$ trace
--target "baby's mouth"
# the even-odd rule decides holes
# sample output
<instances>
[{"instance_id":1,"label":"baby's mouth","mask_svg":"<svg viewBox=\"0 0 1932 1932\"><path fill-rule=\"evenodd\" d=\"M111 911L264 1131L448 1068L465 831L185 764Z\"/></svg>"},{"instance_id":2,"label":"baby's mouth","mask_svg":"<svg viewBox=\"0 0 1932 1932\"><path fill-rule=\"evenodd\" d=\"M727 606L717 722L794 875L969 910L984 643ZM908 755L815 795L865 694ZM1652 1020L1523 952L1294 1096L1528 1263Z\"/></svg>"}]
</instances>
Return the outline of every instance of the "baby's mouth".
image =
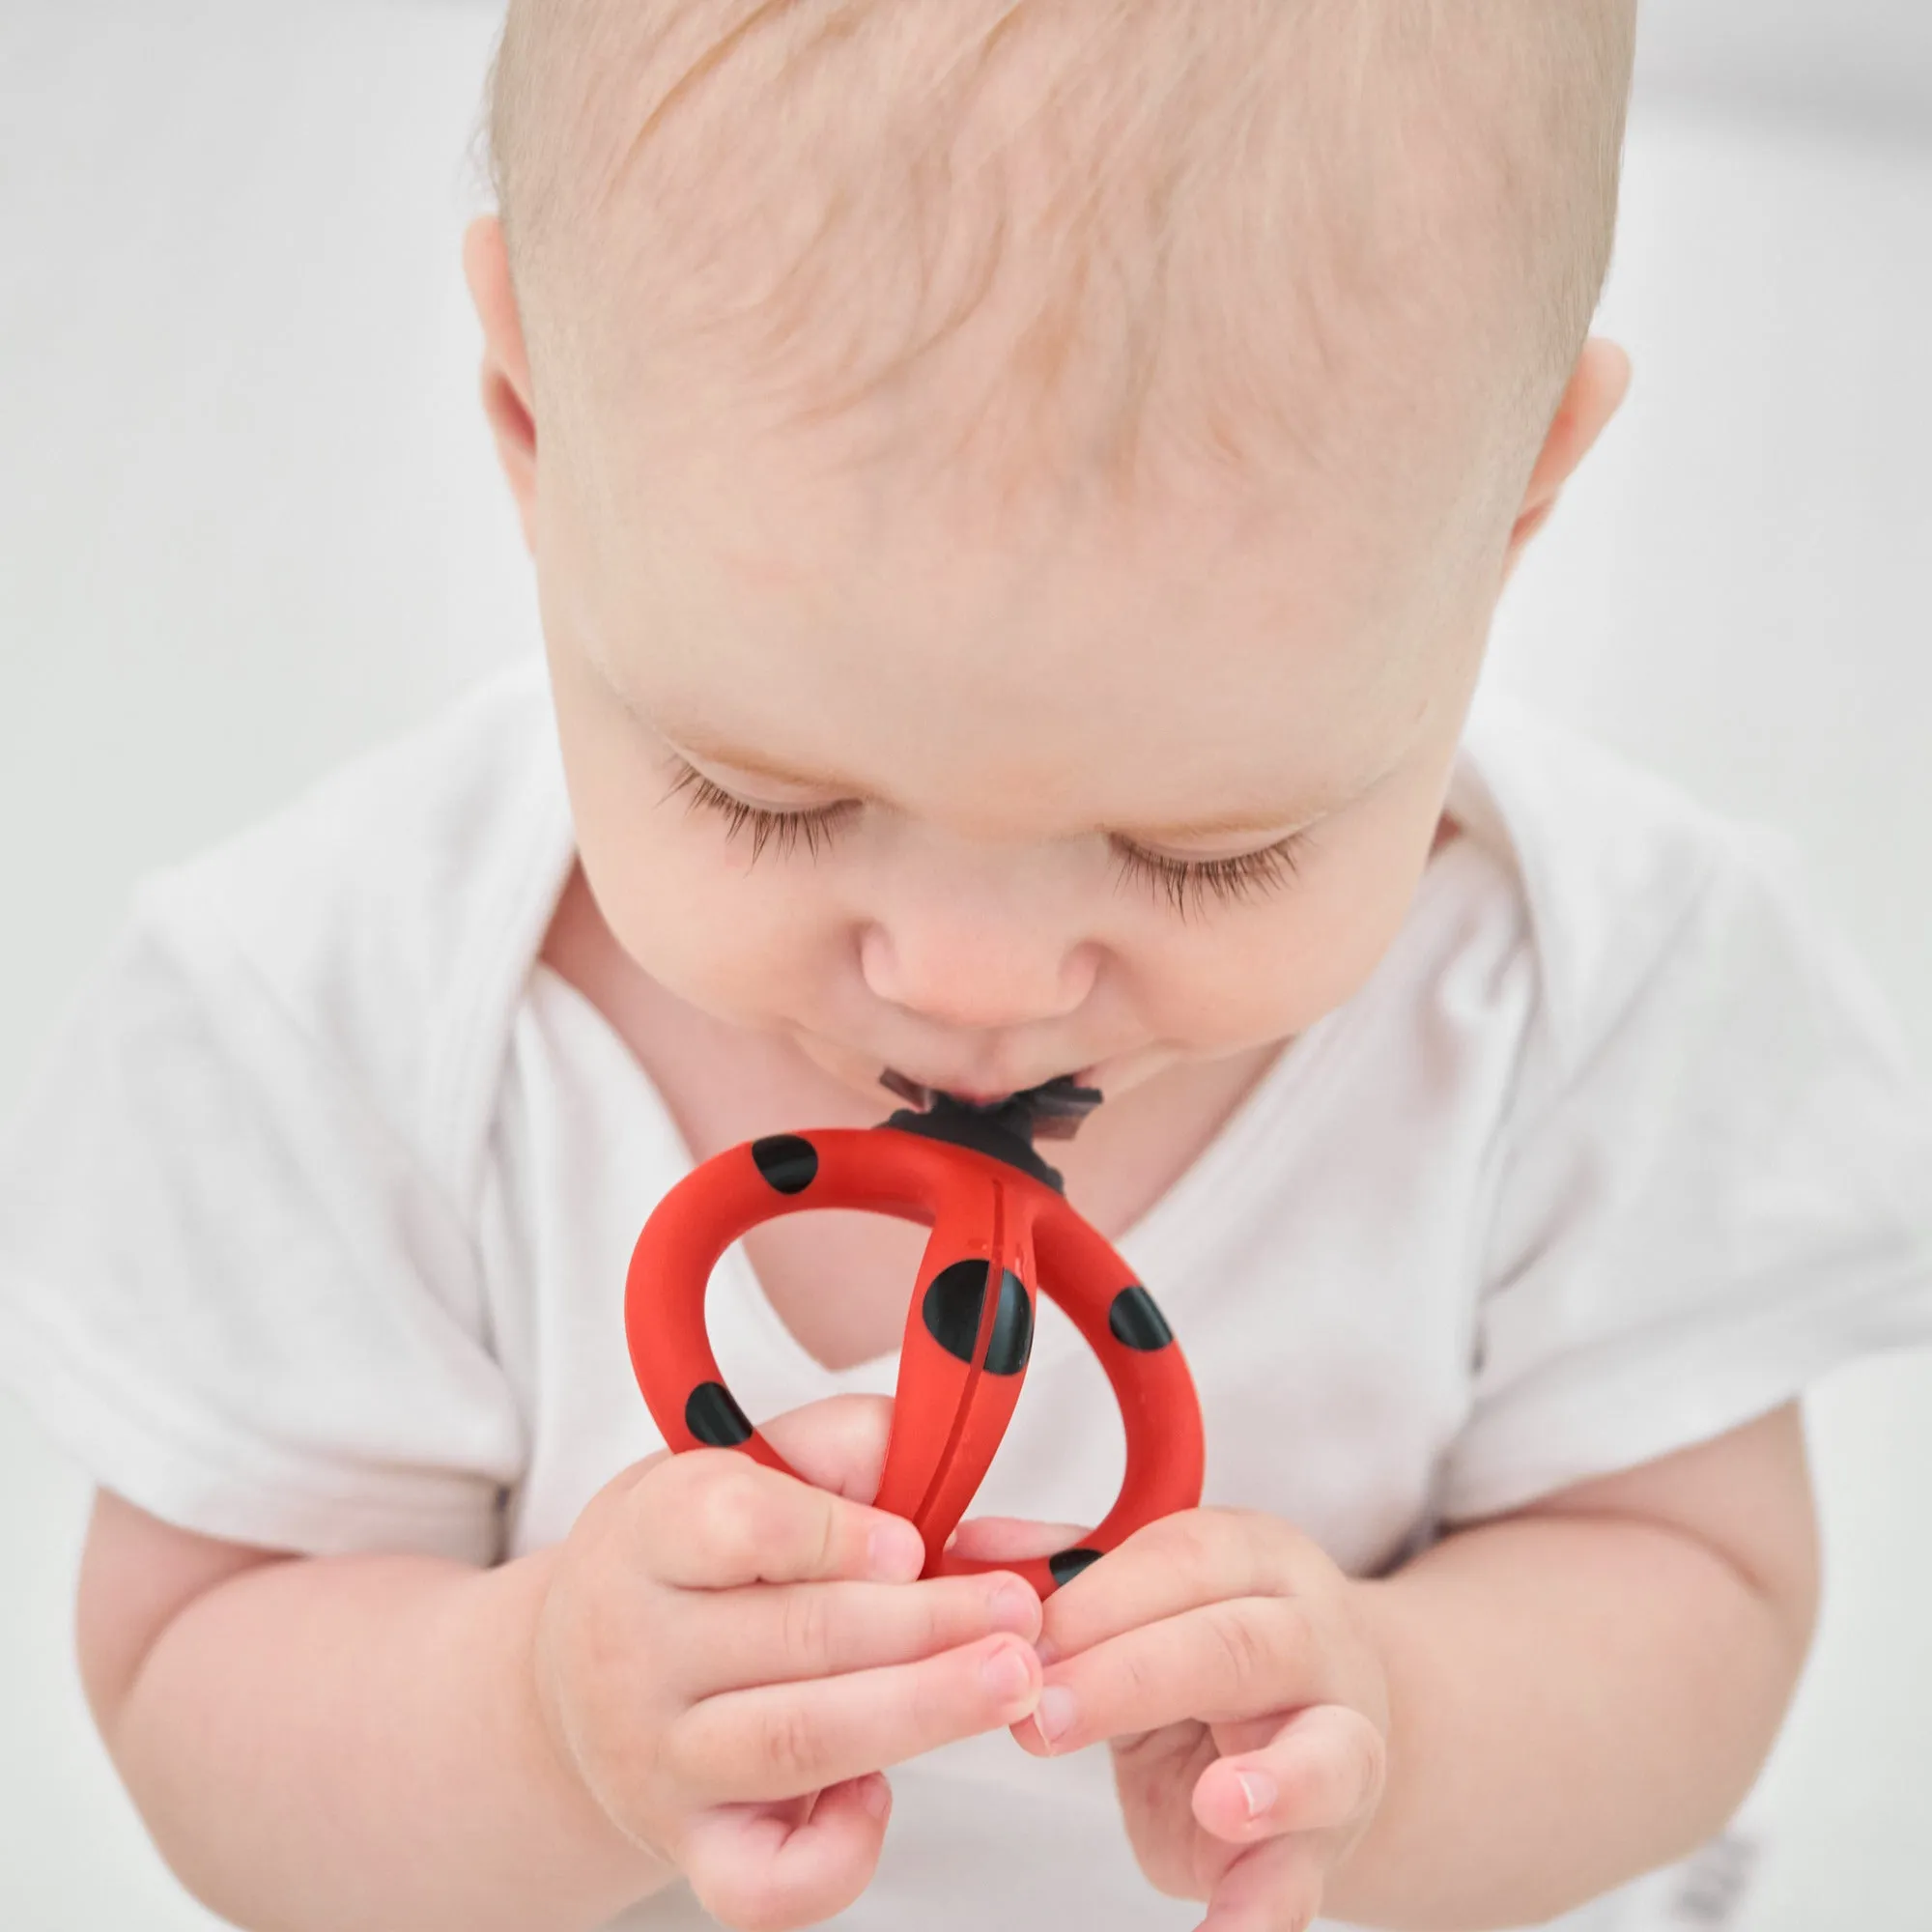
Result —
<instances>
[{"instance_id":1,"label":"baby's mouth","mask_svg":"<svg viewBox=\"0 0 1932 1932\"><path fill-rule=\"evenodd\" d=\"M1103 1097L1097 1089L1082 1084L1079 1076L1065 1073L1022 1092L995 1094L980 1094L952 1090L941 1092L890 1067L881 1072L879 1084L922 1112L929 1111L943 1099L981 1112L1022 1108L1036 1137L1069 1140Z\"/></svg>"},{"instance_id":2,"label":"baby's mouth","mask_svg":"<svg viewBox=\"0 0 1932 1932\"><path fill-rule=\"evenodd\" d=\"M928 1111L942 1095L970 1106L990 1108L1013 1096L1007 1093L981 1092L960 1088L943 1088L918 1080L892 1067L887 1067L879 1075L879 1084L919 1110Z\"/></svg>"}]
</instances>

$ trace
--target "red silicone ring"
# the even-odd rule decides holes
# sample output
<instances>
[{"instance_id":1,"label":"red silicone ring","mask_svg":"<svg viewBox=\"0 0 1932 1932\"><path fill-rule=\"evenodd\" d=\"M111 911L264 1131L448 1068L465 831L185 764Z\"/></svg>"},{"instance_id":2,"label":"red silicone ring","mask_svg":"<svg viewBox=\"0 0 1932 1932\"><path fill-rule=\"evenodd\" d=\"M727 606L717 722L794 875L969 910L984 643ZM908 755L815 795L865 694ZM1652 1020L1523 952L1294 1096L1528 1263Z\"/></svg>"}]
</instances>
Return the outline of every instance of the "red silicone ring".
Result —
<instances>
[{"instance_id":1,"label":"red silicone ring","mask_svg":"<svg viewBox=\"0 0 1932 1932\"><path fill-rule=\"evenodd\" d=\"M790 1469L726 1390L709 1341L703 1307L710 1275L724 1249L753 1227L780 1215L820 1208L889 1213L932 1229L908 1313L889 1447L877 1505L912 1520L926 1545L925 1576L1001 1569L1021 1573L1043 1597L1151 1520L1200 1504L1205 1453L1198 1399L1179 1350L1154 1303L1106 1240L1052 1188L1004 1161L969 1149L885 1126L774 1136L741 1145L704 1163L664 1196L637 1241L627 1276L626 1329L634 1368L648 1408L671 1450L734 1446L774 1469ZM1015 1563L960 1557L944 1548L988 1468L1017 1399L1031 1347L1036 1293L1044 1292L1072 1319L1113 1384L1125 1430L1126 1467L1120 1494L1106 1518L1072 1548Z\"/></svg>"}]
</instances>

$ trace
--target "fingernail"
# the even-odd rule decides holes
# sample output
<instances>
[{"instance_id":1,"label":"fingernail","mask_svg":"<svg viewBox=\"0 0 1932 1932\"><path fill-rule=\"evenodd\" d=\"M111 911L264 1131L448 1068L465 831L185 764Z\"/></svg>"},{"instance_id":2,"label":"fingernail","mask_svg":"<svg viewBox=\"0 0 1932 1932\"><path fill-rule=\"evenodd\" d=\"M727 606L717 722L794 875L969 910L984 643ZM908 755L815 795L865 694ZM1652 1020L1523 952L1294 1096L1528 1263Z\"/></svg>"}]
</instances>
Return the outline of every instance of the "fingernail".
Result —
<instances>
[{"instance_id":1,"label":"fingernail","mask_svg":"<svg viewBox=\"0 0 1932 1932\"><path fill-rule=\"evenodd\" d=\"M1037 1616L1037 1600L1024 1584L1009 1580L997 1585L988 1599L988 1614L995 1629L1017 1633L1030 1629Z\"/></svg>"},{"instance_id":2,"label":"fingernail","mask_svg":"<svg viewBox=\"0 0 1932 1932\"><path fill-rule=\"evenodd\" d=\"M1043 1741L1049 1745L1067 1733L1074 1724L1077 1715L1075 1699L1071 1690L1062 1684L1044 1687L1034 1716L1035 1723Z\"/></svg>"},{"instance_id":3,"label":"fingernail","mask_svg":"<svg viewBox=\"0 0 1932 1932\"><path fill-rule=\"evenodd\" d=\"M1278 1788L1274 1780L1264 1773L1248 1771L1236 1775L1243 1796L1247 1816L1251 1821L1272 1808L1278 1797Z\"/></svg>"},{"instance_id":4,"label":"fingernail","mask_svg":"<svg viewBox=\"0 0 1932 1932\"><path fill-rule=\"evenodd\" d=\"M875 1525L869 1534L867 1548L867 1571L875 1580L895 1581L915 1581L923 1569L925 1557L923 1543L917 1529L903 1519L893 1518Z\"/></svg>"},{"instance_id":5,"label":"fingernail","mask_svg":"<svg viewBox=\"0 0 1932 1932\"><path fill-rule=\"evenodd\" d=\"M1061 1657L1060 1647L1049 1637L1043 1634L1033 1643L1036 1654L1042 1666L1049 1665Z\"/></svg>"},{"instance_id":6,"label":"fingernail","mask_svg":"<svg viewBox=\"0 0 1932 1932\"><path fill-rule=\"evenodd\" d=\"M1003 1645L984 1658L981 1668L982 1682L994 1698L1003 1704L1023 1696L1031 1685L1031 1672L1024 1653L1014 1646Z\"/></svg>"},{"instance_id":7,"label":"fingernail","mask_svg":"<svg viewBox=\"0 0 1932 1932\"><path fill-rule=\"evenodd\" d=\"M866 1780L860 1794L863 1807L874 1821L884 1820L890 1808L892 1796L889 1784L884 1777L873 1776Z\"/></svg>"}]
</instances>

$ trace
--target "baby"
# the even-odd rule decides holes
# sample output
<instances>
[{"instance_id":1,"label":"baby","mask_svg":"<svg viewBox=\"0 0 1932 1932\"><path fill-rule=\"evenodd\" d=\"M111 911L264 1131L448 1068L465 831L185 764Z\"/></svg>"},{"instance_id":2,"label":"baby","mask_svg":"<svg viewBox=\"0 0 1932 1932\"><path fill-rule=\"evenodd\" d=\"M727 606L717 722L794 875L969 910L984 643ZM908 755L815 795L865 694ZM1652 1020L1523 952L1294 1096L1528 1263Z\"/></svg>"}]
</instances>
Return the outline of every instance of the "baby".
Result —
<instances>
[{"instance_id":1,"label":"baby","mask_svg":"<svg viewBox=\"0 0 1932 1932\"><path fill-rule=\"evenodd\" d=\"M1629 1882L1713 1838L1754 1780L1807 1652L1819 1576L1798 1396L1839 1360L1932 1333L1923 1130L1881 1014L1766 842L1475 690L1498 593L1625 392L1625 356L1587 332L1610 249L1633 28L1629 0L515 0L494 77L497 213L468 235L489 417L537 572L548 657L144 895L20 1117L0 1196L0 1363L100 1486L79 1589L83 1679L118 1769L181 1880L238 1924L270 1928L947 1927L1063 1923L1281 1932L1328 1917L1388 1928L1640 1923ZM1070 1074L1107 1096L1056 1163L1173 1321L1203 1399L1207 1504L1150 1525L1042 1602L1011 1572L924 1579L912 1526L873 1507L919 1230L831 1213L763 1227L720 1267L708 1314L731 1387L810 1485L719 1448L667 1456L630 1376L618 1304L638 1228L689 1165L758 1133L878 1121L885 1074L982 1103ZM1005 1563L1068 1545L1119 1484L1120 1420L1068 1321L1043 1305L1025 1398L960 1549Z\"/></svg>"}]
</instances>

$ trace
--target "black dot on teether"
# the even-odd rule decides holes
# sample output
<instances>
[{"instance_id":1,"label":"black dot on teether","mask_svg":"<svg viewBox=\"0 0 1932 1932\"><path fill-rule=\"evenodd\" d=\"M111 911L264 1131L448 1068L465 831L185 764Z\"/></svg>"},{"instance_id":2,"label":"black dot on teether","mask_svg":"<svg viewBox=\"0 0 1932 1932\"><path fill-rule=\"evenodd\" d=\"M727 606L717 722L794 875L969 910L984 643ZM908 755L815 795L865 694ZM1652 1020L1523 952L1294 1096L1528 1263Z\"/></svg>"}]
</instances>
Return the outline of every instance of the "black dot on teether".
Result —
<instances>
[{"instance_id":1,"label":"black dot on teether","mask_svg":"<svg viewBox=\"0 0 1932 1932\"><path fill-rule=\"evenodd\" d=\"M1065 1585L1100 1558L1100 1551L1083 1548L1074 1548L1052 1555L1048 1560L1049 1571L1056 1585Z\"/></svg>"},{"instance_id":2,"label":"black dot on teether","mask_svg":"<svg viewBox=\"0 0 1932 1932\"><path fill-rule=\"evenodd\" d=\"M1032 1302L1020 1278L1010 1270L1004 1270L984 1369L990 1374L1005 1377L1017 1375L1024 1369L1029 1358L1033 1330Z\"/></svg>"},{"instance_id":3,"label":"black dot on teether","mask_svg":"<svg viewBox=\"0 0 1932 1932\"><path fill-rule=\"evenodd\" d=\"M736 1447L753 1436L753 1427L727 1389L718 1381L706 1381L695 1387L685 1405L685 1423L691 1434L704 1445L725 1448Z\"/></svg>"},{"instance_id":4,"label":"black dot on teether","mask_svg":"<svg viewBox=\"0 0 1932 1932\"><path fill-rule=\"evenodd\" d=\"M923 1321L934 1340L951 1354L969 1365L973 1358L991 1264L983 1259L956 1261L939 1272L928 1285L922 1305Z\"/></svg>"},{"instance_id":5,"label":"black dot on teether","mask_svg":"<svg viewBox=\"0 0 1932 1932\"><path fill-rule=\"evenodd\" d=\"M799 1194L815 1179L818 1168L818 1153L809 1141L799 1136L782 1134L761 1138L752 1143L752 1155L761 1175L775 1190L787 1195Z\"/></svg>"},{"instance_id":6,"label":"black dot on teether","mask_svg":"<svg viewBox=\"0 0 1932 1932\"><path fill-rule=\"evenodd\" d=\"M1116 1339L1128 1348L1143 1352L1155 1351L1172 1344L1173 1335L1152 1298L1142 1286L1132 1285L1120 1292L1110 1305L1108 1321L1110 1331Z\"/></svg>"}]
</instances>

